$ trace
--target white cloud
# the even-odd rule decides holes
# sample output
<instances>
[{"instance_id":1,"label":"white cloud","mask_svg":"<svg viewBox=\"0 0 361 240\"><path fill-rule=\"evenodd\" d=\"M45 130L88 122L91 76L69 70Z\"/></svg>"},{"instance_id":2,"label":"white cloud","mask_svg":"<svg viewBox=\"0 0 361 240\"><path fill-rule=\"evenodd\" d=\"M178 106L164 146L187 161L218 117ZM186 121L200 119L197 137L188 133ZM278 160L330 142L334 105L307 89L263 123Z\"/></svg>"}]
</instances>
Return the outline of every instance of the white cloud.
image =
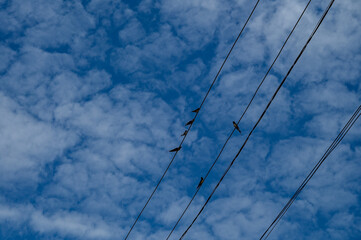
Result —
<instances>
[{"instance_id":1,"label":"white cloud","mask_svg":"<svg viewBox=\"0 0 361 240\"><path fill-rule=\"evenodd\" d=\"M134 43L135 42L143 38L145 34L144 30L141 24L137 19L133 19L127 24L125 28L124 28L119 32L119 36L121 40L127 43L130 42Z\"/></svg>"},{"instance_id":2,"label":"white cloud","mask_svg":"<svg viewBox=\"0 0 361 240\"><path fill-rule=\"evenodd\" d=\"M56 1L14 1L4 4L0 14L4 20L0 30L5 39L1 45L0 82L0 191L4 197L0 205L0 220L7 228L22 229L41 238L114 239L124 235L139 212L172 156L167 150L178 145L186 122L194 116L191 111L199 105L208 87L255 1L144 1L134 8L115 0L100 1L93 0L85 3ZM228 239L257 237L272 220L341 128L360 100L360 49L359 3L355 0L337 1L243 152L206 209L187 236L192 239ZM195 189L200 177L206 172L232 128L232 121L238 119L275 54L307 1L293 1L261 2L208 98L179 155L132 234L131 239L159 239L165 237ZM344 239L359 235L360 158L359 135L361 127L358 123L320 170L277 228L274 237L292 239L302 236L317 239ZM324 3L313 3L241 124L242 135L233 137L212 173L174 234L180 235L203 202L257 119L316 22Z\"/></svg>"},{"instance_id":3,"label":"white cloud","mask_svg":"<svg viewBox=\"0 0 361 240\"><path fill-rule=\"evenodd\" d=\"M62 236L76 236L81 238L94 239L110 239L114 233L118 231L113 227L109 226L100 219L94 218L93 220L91 217L74 213L60 212L50 216L47 216L42 213L37 211L32 214L31 218L31 222L35 229L41 233L47 233L51 232L56 233Z\"/></svg>"},{"instance_id":4,"label":"white cloud","mask_svg":"<svg viewBox=\"0 0 361 240\"><path fill-rule=\"evenodd\" d=\"M3 46L0 45L0 54L1 52L0 59L0 72L4 71L8 66L13 58L14 58L15 53L16 52L7 47Z\"/></svg>"},{"instance_id":5,"label":"white cloud","mask_svg":"<svg viewBox=\"0 0 361 240\"><path fill-rule=\"evenodd\" d=\"M73 134L40 121L28 114L23 108L7 97L2 94L0 96L1 101L0 108L2 115L0 122L2 131L0 145L1 151L0 155L1 163L1 182L2 188L11 189L17 185L20 191L22 185L34 187L39 183L39 174L43 172L45 164L52 162L58 157L62 155L66 149L77 141L77 136Z\"/></svg>"}]
</instances>

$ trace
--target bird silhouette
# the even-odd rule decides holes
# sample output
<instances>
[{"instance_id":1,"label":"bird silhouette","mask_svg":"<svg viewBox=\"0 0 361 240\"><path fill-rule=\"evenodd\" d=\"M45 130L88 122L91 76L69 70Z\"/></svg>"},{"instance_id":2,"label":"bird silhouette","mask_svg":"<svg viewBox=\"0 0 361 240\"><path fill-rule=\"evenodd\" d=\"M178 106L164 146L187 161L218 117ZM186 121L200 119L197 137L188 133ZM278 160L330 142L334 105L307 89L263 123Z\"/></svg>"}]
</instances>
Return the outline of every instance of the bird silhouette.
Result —
<instances>
[{"instance_id":1,"label":"bird silhouette","mask_svg":"<svg viewBox=\"0 0 361 240\"><path fill-rule=\"evenodd\" d=\"M185 126L193 124L194 120L193 118L191 121L190 119L189 123L188 121Z\"/></svg>"},{"instance_id":2,"label":"bird silhouette","mask_svg":"<svg viewBox=\"0 0 361 240\"><path fill-rule=\"evenodd\" d=\"M180 136L186 136L188 132L188 130L185 130L183 134Z\"/></svg>"},{"instance_id":3,"label":"bird silhouette","mask_svg":"<svg viewBox=\"0 0 361 240\"><path fill-rule=\"evenodd\" d=\"M200 108L198 108L194 110L191 112L198 113L200 109Z\"/></svg>"},{"instance_id":4,"label":"bird silhouette","mask_svg":"<svg viewBox=\"0 0 361 240\"><path fill-rule=\"evenodd\" d=\"M197 187L197 189L201 187L204 181L203 177L201 177L201 179Z\"/></svg>"},{"instance_id":5,"label":"bird silhouette","mask_svg":"<svg viewBox=\"0 0 361 240\"><path fill-rule=\"evenodd\" d=\"M168 152L176 152L180 150L181 148L181 146L178 147L173 149Z\"/></svg>"},{"instance_id":6,"label":"bird silhouette","mask_svg":"<svg viewBox=\"0 0 361 240\"><path fill-rule=\"evenodd\" d=\"M239 127L235 121L233 121L233 125L238 132L239 130L240 135L241 133L241 131Z\"/></svg>"}]
</instances>

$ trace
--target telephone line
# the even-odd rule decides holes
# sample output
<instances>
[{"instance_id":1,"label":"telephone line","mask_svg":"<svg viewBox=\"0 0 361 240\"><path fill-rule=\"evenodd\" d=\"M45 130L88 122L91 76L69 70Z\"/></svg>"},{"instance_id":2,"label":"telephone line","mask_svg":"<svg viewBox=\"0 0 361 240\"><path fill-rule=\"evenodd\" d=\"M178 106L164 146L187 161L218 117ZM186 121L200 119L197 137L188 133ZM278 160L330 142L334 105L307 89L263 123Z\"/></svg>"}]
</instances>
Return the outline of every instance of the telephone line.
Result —
<instances>
[{"instance_id":1,"label":"telephone line","mask_svg":"<svg viewBox=\"0 0 361 240\"><path fill-rule=\"evenodd\" d=\"M242 146L222 176L210 195L204 204L201 209L188 227L182 235L180 239L182 239L193 225L208 203L218 187L223 180L226 175L245 146L249 139L252 134L264 116L280 89L283 85L286 80L296 64L307 47L316 32L323 21L334 1L334 0L331 3L325 11L305 44L297 57L280 84L261 115L252 129L248 135Z\"/></svg>"},{"instance_id":2,"label":"telephone line","mask_svg":"<svg viewBox=\"0 0 361 240\"><path fill-rule=\"evenodd\" d=\"M262 85L282 52L289 39L293 33L298 24L302 18L305 12L310 4L312 0L309 0L307 4L301 14L294 26L287 37L282 46L268 70L260 83L247 106L243 112L240 118L237 123L237 125L240 123L243 118L243 117L248 110L259 90ZM178 219L173 228L167 237L166 240L168 240L188 209L191 204L198 193L200 189L203 185L201 185L196 191L186 207L179 218ZM204 178L204 182L205 181L216 163L221 155L228 142L233 135L235 129L234 127L232 131L230 134L222 147L220 152L209 169Z\"/></svg>"},{"instance_id":3,"label":"telephone line","mask_svg":"<svg viewBox=\"0 0 361 240\"><path fill-rule=\"evenodd\" d=\"M267 239L275 227L291 206L298 196L320 167L327 158L343 139L354 124L358 119L360 117L361 105L360 105L339 134L329 147L321 158L307 176L294 194L287 203L274 220L266 230L261 237L260 240L264 240Z\"/></svg>"},{"instance_id":4,"label":"telephone line","mask_svg":"<svg viewBox=\"0 0 361 240\"><path fill-rule=\"evenodd\" d=\"M181 147L188 134L190 130L193 125L195 119L197 118L198 114L210 92L226 62L228 59L235 46L244 30L253 14L258 5L260 1L261 0L257 0L257 1L252 10L241 30L238 35L222 64L215 77L205 96L202 101L194 118L186 131L187 132L184 136L179 146L180 147ZM167 167L150 196L139 214L128 232L124 240L128 239L129 236L140 217L155 193L162 181L168 170L172 164L178 152L179 151L176 151Z\"/></svg>"}]
</instances>

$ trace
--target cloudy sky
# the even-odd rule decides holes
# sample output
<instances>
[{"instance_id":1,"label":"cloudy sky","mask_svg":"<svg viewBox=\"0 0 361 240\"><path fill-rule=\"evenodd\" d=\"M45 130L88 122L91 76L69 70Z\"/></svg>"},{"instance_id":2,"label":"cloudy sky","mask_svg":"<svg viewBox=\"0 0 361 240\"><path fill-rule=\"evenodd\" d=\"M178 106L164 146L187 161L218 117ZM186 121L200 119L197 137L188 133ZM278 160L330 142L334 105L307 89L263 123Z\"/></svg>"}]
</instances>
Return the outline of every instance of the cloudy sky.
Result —
<instances>
[{"instance_id":1,"label":"cloudy sky","mask_svg":"<svg viewBox=\"0 0 361 240\"><path fill-rule=\"evenodd\" d=\"M180 143L185 123L193 117L191 111L199 106L223 60L257 0L0 0L0 239L120 239L124 237L173 156L169 151ZM321 156L361 102L361 2L357 0L336 0L328 15L243 151L200 217L185 239L258 239ZM252 95L308 1L304 0L261 0L253 16L198 116L192 130L159 188L128 239L165 239L194 192L201 176L205 175L233 128L232 121L238 120ZM330 156L271 235L270 239L361 239L361 122L357 122L340 145ZM171 239L178 239L200 208L233 157L307 39L329 1L313 0L303 18L240 125L243 135L235 134Z\"/></svg>"}]
</instances>

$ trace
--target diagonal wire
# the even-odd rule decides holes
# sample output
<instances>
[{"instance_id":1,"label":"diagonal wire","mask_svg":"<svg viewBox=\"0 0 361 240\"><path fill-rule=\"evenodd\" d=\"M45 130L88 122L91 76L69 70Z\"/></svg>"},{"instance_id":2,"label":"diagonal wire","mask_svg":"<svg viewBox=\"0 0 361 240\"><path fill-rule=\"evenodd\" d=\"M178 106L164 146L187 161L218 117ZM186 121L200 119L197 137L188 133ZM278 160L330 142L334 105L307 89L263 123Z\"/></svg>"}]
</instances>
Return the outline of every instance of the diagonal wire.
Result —
<instances>
[{"instance_id":1,"label":"diagonal wire","mask_svg":"<svg viewBox=\"0 0 361 240\"><path fill-rule=\"evenodd\" d=\"M272 228L268 233L266 238L263 239L267 239L270 234L278 223L289 208L295 200L299 194L305 186L306 185L304 185L293 198L290 202L290 203L282 213L280 217L278 218L276 223L272 226ZM361 116L359 115L355 121ZM331 152L327 154L326 159L327 157L332 151ZM316 173L314 172L311 177L312 179L312 176ZM349 128L346 133L350 130ZM307 184L309 180L308 180L306 184ZM352 126L354 123L353 121ZM318 165L317 170L319 167ZM342 138L343 139L344 135ZM337 144L336 147L338 144L337 142ZM333 150L335 147L332 149ZM325 159L322 161L323 162Z\"/></svg>"},{"instance_id":2,"label":"diagonal wire","mask_svg":"<svg viewBox=\"0 0 361 240\"><path fill-rule=\"evenodd\" d=\"M341 138L341 134L343 134L350 123L354 119L357 114L354 113L354 114L344 128L338 136L327 150L325 154L323 155L321 159L311 171L304 181L303 181L301 185L296 192L291 198L275 219L267 229L260 239L262 239L264 236L266 232L271 231L273 230L276 224L277 224L293 202L305 186L308 179L313 176L313 172L317 171L317 170L322 162L321 160L325 158L326 154L328 157L328 152L330 151L332 152L335 147L336 147L338 143L336 142ZM360 110L360 106L357 111L359 112ZM268 233L267 235L267 236L271 233ZM272 227L272 230L269 229Z\"/></svg>"},{"instance_id":3,"label":"diagonal wire","mask_svg":"<svg viewBox=\"0 0 361 240\"><path fill-rule=\"evenodd\" d=\"M307 176L294 194L287 203L274 220L266 230L261 237L260 240L265 239L267 239L275 227L291 206L298 196L320 167L326 159L338 145L343 139L354 124L358 119L360 117L361 105L360 105L339 134L326 151L319 161L310 172Z\"/></svg>"},{"instance_id":4,"label":"diagonal wire","mask_svg":"<svg viewBox=\"0 0 361 240\"><path fill-rule=\"evenodd\" d=\"M245 146L249 139L252 134L264 116L274 99L286 80L296 64L305 50L315 34L323 21L334 1L335 0L332 0L331 4L328 7L323 14L312 33L311 34L299 54L290 68L282 81L274 93L263 112L250 132L247 137L240 149L227 168L224 173L204 204L201 209L186 230L185 230L180 239L182 239L193 225L206 206L224 178Z\"/></svg>"},{"instance_id":5,"label":"diagonal wire","mask_svg":"<svg viewBox=\"0 0 361 240\"><path fill-rule=\"evenodd\" d=\"M224 66L235 46L253 14L260 1L261 0L257 0L257 1L252 10L241 30L238 35L227 55L223 62L207 92L200 105L199 110L195 115L194 120L197 118L198 114L210 92ZM142 209L138 215L130 229L127 234L124 240L128 239L129 236L134 227L145 209L156 191L161 183L168 170L172 164L178 152L179 151L176 151L167 167L150 196ZM188 134L185 134L179 146L181 147ZM193 125L194 121L187 129L188 133Z\"/></svg>"},{"instance_id":6,"label":"diagonal wire","mask_svg":"<svg viewBox=\"0 0 361 240\"><path fill-rule=\"evenodd\" d=\"M252 103L260 88L267 77L269 73L278 59L289 39L293 33L298 24L302 18L305 12L310 4L312 0L309 0L307 4L301 14L294 26L287 37L277 55L260 83L257 88L250 101L246 107L237 123L237 125L240 123L243 118L243 117ZM197 189L193 196L179 218L175 224L173 228L167 237L166 240L168 240L188 209L191 204L206 180L211 171L221 155L228 142L233 135L235 130L235 128L234 127L232 131L226 140L220 152L209 169L204 178L204 181L202 185L198 188Z\"/></svg>"}]
</instances>

